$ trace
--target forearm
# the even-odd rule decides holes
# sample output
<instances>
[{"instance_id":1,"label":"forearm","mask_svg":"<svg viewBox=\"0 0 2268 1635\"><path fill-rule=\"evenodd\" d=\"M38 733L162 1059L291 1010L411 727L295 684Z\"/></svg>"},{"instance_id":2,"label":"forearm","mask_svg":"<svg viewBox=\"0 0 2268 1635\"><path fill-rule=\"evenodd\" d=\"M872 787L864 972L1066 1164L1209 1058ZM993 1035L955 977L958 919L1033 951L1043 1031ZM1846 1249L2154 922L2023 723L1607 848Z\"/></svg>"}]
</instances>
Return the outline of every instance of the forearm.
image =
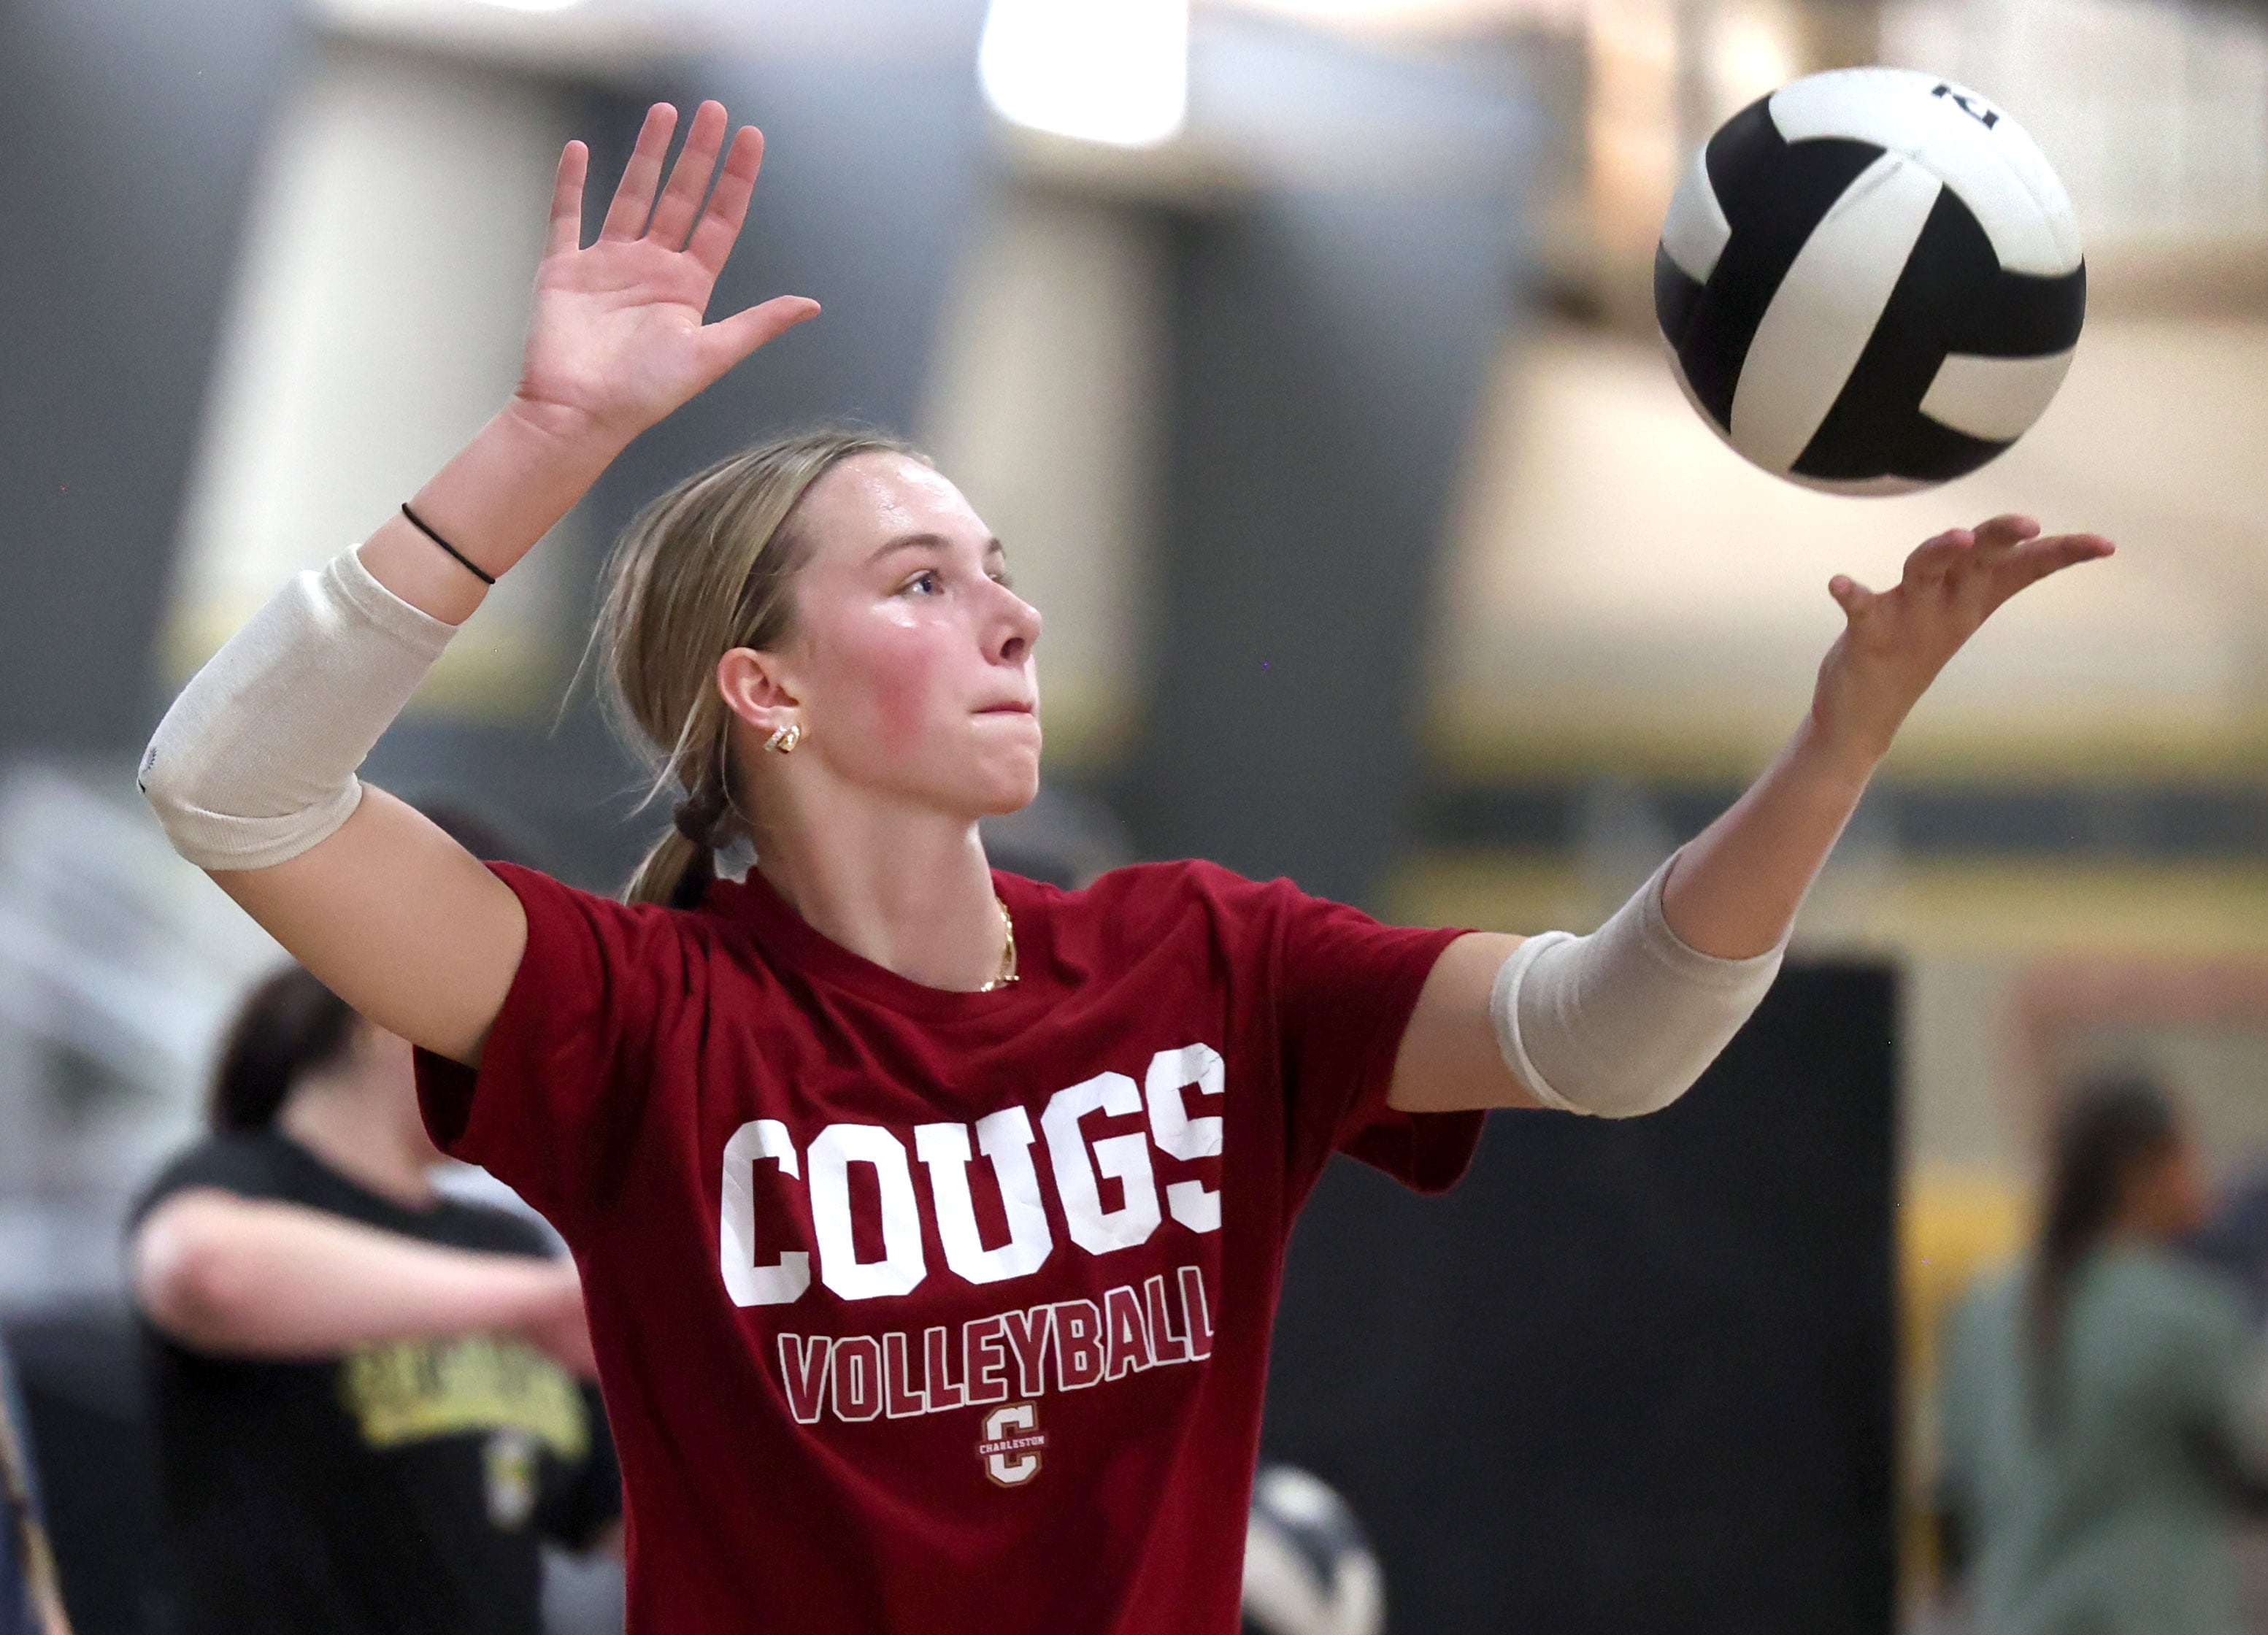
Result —
<instances>
[{"instance_id":1,"label":"forearm","mask_svg":"<svg viewBox=\"0 0 2268 1635\"><path fill-rule=\"evenodd\" d=\"M1853 752L1810 717L1764 776L1597 931L1586 937L1542 932L1510 953L1494 971L1485 1003L1499 1057L1524 1095L1487 1089L1479 1072L1461 1072L1460 1106L1528 1099L1572 1111L1624 1118L1660 1109L1683 1094L1734 1035L1771 986L1797 907L1863 793L1875 755Z\"/></svg>"},{"instance_id":2,"label":"forearm","mask_svg":"<svg viewBox=\"0 0 2268 1635\"><path fill-rule=\"evenodd\" d=\"M1719 958L1745 959L1764 954L1783 943L1807 891L1859 803L1876 763L1873 755L1837 741L1808 717L1770 768L1719 817L1683 849L1664 887L1663 914L1678 938L1697 952Z\"/></svg>"},{"instance_id":3,"label":"forearm","mask_svg":"<svg viewBox=\"0 0 2268 1635\"><path fill-rule=\"evenodd\" d=\"M423 1244L298 1206L231 1197L184 1195L160 1209L136 1236L134 1276L142 1307L158 1327L195 1349L234 1355L285 1359L333 1356L369 1343L521 1328L540 1320L556 1299L560 1269L527 1257L472 1252Z\"/></svg>"},{"instance_id":4,"label":"forearm","mask_svg":"<svg viewBox=\"0 0 2268 1635\"><path fill-rule=\"evenodd\" d=\"M360 801L356 771L486 593L484 582L397 512L358 548L292 579L197 673L167 711L144 756L137 780L179 852L209 872L264 870L303 855L339 830ZM612 445L541 417L515 398L417 493L420 518L492 578L516 563L590 486L611 456Z\"/></svg>"},{"instance_id":5,"label":"forearm","mask_svg":"<svg viewBox=\"0 0 2268 1635\"><path fill-rule=\"evenodd\" d=\"M522 558L578 501L620 450L619 443L573 416L541 410L516 397L410 499L420 517L488 573L499 578ZM489 588L398 514L387 519L359 549L362 564L383 586L426 614L450 624L460 624L477 608Z\"/></svg>"}]
</instances>

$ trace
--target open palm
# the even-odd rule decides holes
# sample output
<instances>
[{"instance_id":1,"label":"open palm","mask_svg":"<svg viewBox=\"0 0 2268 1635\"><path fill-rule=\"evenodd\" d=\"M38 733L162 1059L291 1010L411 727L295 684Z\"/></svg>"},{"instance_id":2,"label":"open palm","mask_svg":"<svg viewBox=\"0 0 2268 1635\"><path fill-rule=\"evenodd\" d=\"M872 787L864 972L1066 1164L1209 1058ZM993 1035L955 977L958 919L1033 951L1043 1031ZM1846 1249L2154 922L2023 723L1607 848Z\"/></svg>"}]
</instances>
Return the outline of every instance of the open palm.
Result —
<instances>
[{"instance_id":1,"label":"open palm","mask_svg":"<svg viewBox=\"0 0 2268 1635\"><path fill-rule=\"evenodd\" d=\"M2111 555L2111 542L2090 534L2042 536L2036 520L2002 514L1971 530L1953 530L1926 541L1908 556L1899 585L1878 593L1837 575L1829 589L1846 616L1846 626L1822 666L1812 714L1822 727L1877 755L1886 750L1901 721L1942 667L1997 608L2021 590L2067 566Z\"/></svg>"},{"instance_id":2,"label":"open palm","mask_svg":"<svg viewBox=\"0 0 2268 1635\"><path fill-rule=\"evenodd\" d=\"M678 114L666 103L650 109L595 243L579 243L588 151L580 141L568 144L557 169L546 251L537 274L534 311L517 398L532 418L571 436L601 435L625 443L709 386L755 350L820 309L805 297L782 296L711 323L703 319L715 284L743 225L764 151L760 131L743 126L725 146L725 112L713 100L699 106L684 146L664 186L664 161Z\"/></svg>"}]
</instances>

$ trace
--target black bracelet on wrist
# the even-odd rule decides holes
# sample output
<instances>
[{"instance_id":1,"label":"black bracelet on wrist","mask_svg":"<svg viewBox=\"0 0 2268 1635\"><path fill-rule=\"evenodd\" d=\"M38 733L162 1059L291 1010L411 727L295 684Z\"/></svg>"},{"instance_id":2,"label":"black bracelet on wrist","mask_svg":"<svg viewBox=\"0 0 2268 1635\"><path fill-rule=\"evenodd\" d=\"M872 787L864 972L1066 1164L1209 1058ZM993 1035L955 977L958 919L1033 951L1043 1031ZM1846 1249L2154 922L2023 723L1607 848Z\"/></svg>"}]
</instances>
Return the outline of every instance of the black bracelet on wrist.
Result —
<instances>
[{"instance_id":1,"label":"black bracelet on wrist","mask_svg":"<svg viewBox=\"0 0 2268 1635\"><path fill-rule=\"evenodd\" d=\"M486 586L493 586L497 582L495 576L485 571L443 537L416 513L406 501L401 506L401 513L412 525Z\"/></svg>"}]
</instances>

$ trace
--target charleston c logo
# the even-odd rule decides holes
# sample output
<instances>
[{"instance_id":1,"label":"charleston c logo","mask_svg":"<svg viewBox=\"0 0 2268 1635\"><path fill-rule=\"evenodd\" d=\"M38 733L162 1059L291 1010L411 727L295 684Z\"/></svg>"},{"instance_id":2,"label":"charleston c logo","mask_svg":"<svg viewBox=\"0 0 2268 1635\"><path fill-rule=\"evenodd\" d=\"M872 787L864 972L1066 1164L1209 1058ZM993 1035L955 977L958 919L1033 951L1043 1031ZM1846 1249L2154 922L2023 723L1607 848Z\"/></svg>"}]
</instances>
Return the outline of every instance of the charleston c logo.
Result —
<instances>
[{"instance_id":1,"label":"charleston c logo","mask_svg":"<svg viewBox=\"0 0 2268 1635\"><path fill-rule=\"evenodd\" d=\"M983 1462L987 1478L998 1486L1012 1488L1025 1484L1039 1473L1046 1437L1037 1429L1035 1404L1027 1402L1005 1404L988 1412L983 1419L983 1438L976 1450Z\"/></svg>"}]
</instances>

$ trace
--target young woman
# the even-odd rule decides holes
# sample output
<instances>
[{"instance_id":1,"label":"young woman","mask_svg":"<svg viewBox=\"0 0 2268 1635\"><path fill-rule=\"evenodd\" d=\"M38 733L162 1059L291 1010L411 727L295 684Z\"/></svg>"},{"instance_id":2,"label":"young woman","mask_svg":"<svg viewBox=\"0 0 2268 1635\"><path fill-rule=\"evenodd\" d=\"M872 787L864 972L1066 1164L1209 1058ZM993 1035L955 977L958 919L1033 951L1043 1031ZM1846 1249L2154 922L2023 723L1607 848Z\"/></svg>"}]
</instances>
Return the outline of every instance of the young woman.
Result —
<instances>
[{"instance_id":1,"label":"young woman","mask_svg":"<svg viewBox=\"0 0 2268 1635\"><path fill-rule=\"evenodd\" d=\"M988 870L976 822L1032 799L1040 762L1035 612L1010 588L1002 547L944 475L888 439L818 433L751 451L688 479L650 507L617 554L603 631L622 713L684 797L623 904L475 859L352 773L444 642L629 440L817 306L790 296L704 324L704 303L747 211L762 141L704 103L665 183L674 109L650 113L595 243L579 244L585 148L563 156L520 389L494 420L370 541L284 592L188 689L151 743L142 781L178 846L362 1013L417 1044L426 1120L444 1148L488 1165L548 1213L580 1259L628 1491L632 1623L644 1631L1193 1631L1233 1630L1270 1326L1288 1226L1329 1153L1348 1149L1425 1189L1454 1182L1491 1107L1543 1105L1621 1116L1665 1104L1698 1074L1762 994L1800 898L1910 705L1990 611L2024 584L2110 548L2008 517L1924 545L1889 593L1833 582L1850 625L1823 665L1811 712L1771 770L1598 933L1528 938L1406 929L1198 863L1127 868L1068 895ZM715 879L717 851L747 844L746 880Z\"/></svg>"},{"instance_id":2,"label":"young woman","mask_svg":"<svg viewBox=\"0 0 2268 1635\"><path fill-rule=\"evenodd\" d=\"M2237 1635L2245 1628L2232 1548L2234 1526L2268 1486L2268 1363L2235 1287L2191 1263L2180 1245L2205 1219L2206 1193L2193 1144L2164 1094L2147 1081L2117 1079L2081 1086L2059 1112L2036 1248L2025 1270L1983 1286L1957 1315L1948 1351L1941 1418L1946 1492L1969 1553L1978 1635L2083 1631L2094 1635Z\"/></svg>"},{"instance_id":3,"label":"young woman","mask_svg":"<svg viewBox=\"0 0 2268 1635\"><path fill-rule=\"evenodd\" d=\"M257 986L237 1017L214 1080L210 1136L169 1165L143 1202L129 1248L134 1286L150 1335L169 1577L183 1634L535 1635L541 1628L541 1544L546 1539L581 1550L611 1536L620 1488L597 1396L578 1381L592 1366L578 1277L533 1221L443 1197L429 1173L441 1160L419 1123L409 1044L363 1021L308 972L295 964Z\"/></svg>"}]
</instances>

